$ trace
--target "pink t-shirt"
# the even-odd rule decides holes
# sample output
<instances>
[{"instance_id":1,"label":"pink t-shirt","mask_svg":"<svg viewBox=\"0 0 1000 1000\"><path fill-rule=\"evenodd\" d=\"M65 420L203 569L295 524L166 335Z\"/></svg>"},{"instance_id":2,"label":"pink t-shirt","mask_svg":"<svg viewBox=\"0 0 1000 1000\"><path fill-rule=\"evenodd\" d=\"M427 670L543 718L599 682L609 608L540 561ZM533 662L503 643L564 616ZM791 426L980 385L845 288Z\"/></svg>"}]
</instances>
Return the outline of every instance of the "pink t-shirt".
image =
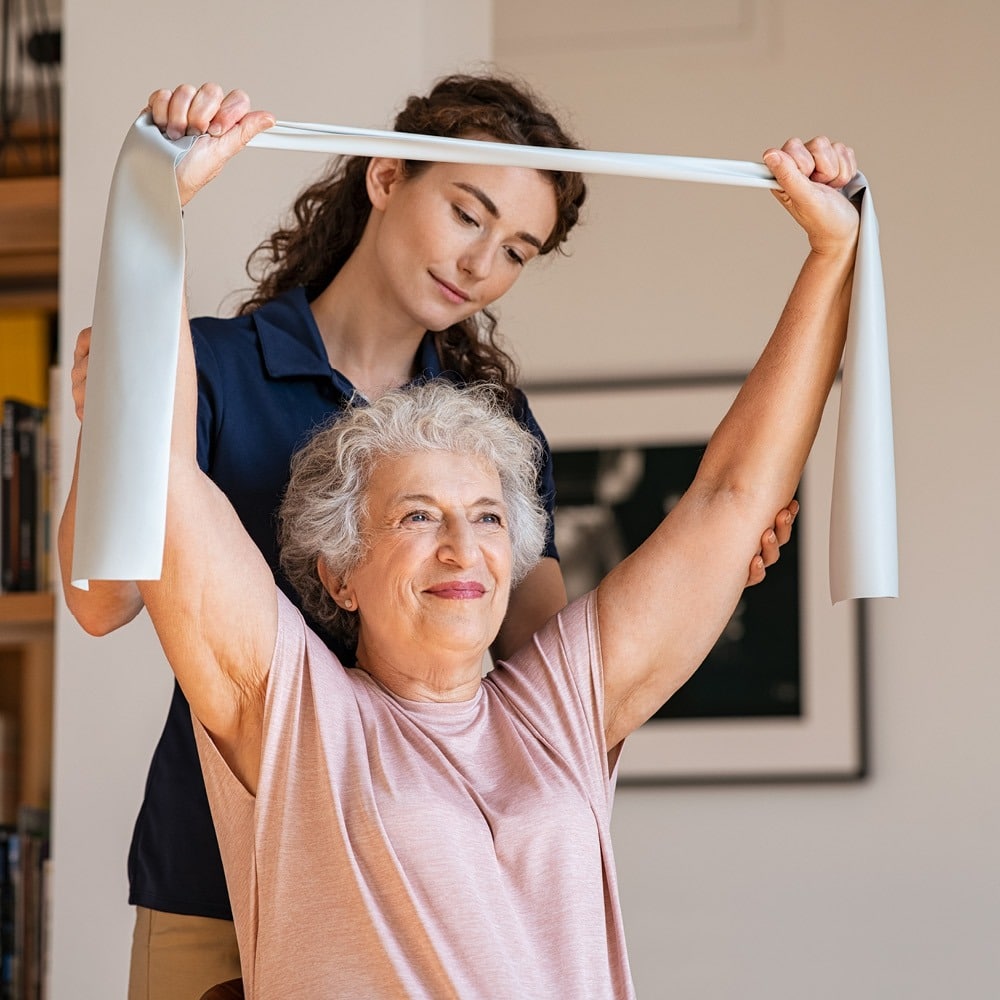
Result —
<instances>
[{"instance_id":1,"label":"pink t-shirt","mask_svg":"<svg viewBox=\"0 0 1000 1000\"><path fill-rule=\"evenodd\" d=\"M609 830L614 778L609 773L603 735L603 688L594 598L580 598L544 627L529 646L488 674L474 699L460 703L411 702L398 698L360 670L345 670L279 591L278 636L268 681L260 778L256 798L250 795L229 769L201 725L194 725L234 911L247 997L259 1000L303 998L531 999L633 998Z\"/></svg>"}]
</instances>

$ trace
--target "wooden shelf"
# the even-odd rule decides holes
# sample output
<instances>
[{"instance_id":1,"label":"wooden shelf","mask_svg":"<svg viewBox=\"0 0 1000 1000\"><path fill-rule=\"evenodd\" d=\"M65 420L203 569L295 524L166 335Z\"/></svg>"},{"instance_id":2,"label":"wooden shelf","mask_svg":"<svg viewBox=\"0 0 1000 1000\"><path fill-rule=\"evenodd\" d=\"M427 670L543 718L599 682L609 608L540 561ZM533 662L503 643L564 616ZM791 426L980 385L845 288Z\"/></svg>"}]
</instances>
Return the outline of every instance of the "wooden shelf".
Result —
<instances>
[{"instance_id":1,"label":"wooden shelf","mask_svg":"<svg viewBox=\"0 0 1000 1000\"><path fill-rule=\"evenodd\" d=\"M14 593L0 594L0 626L51 626L54 618L54 596L51 592L37 593Z\"/></svg>"},{"instance_id":2,"label":"wooden shelf","mask_svg":"<svg viewBox=\"0 0 1000 1000\"><path fill-rule=\"evenodd\" d=\"M60 140L58 123L44 123L30 114L9 124L6 141L0 148L0 177L51 176L59 174Z\"/></svg>"},{"instance_id":3,"label":"wooden shelf","mask_svg":"<svg viewBox=\"0 0 1000 1000\"><path fill-rule=\"evenodd\" d=\"M60 182L58 176L0 178L0 306L9 308L32 307L55 308L58 284Z\"/></svg>"}]
</instances>

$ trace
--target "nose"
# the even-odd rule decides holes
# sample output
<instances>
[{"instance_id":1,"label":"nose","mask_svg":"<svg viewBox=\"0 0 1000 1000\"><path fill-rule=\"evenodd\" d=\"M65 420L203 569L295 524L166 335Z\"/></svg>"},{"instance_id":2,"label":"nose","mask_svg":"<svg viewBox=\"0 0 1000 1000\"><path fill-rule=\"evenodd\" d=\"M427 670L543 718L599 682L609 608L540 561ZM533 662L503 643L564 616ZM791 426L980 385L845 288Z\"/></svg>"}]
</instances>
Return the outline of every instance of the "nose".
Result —
<instances>
[{"instance_id":1,"label":"nose","mask_svg":"<svg viewBox=\"0 0 1000 1000\"><path fill-rule=\"evenodd\" d=\"M475 280L482 280L489 276L493 251L485 240L476 240L467 245L464 249L459 262L460 269Z\"/></svg>"},{"instance_id":2,"label":"nose","mask_svg":"<svg viewBox=\"0 0 1000 1000\"><path fill-rule=\"evenodd\" d=\"M473 565L476 560L478 548L472 526L463 518L447 519L442 525L440 530L438 550L438 558L443 562L458 566L467 567Z\"/></svg>"}]
</instances>

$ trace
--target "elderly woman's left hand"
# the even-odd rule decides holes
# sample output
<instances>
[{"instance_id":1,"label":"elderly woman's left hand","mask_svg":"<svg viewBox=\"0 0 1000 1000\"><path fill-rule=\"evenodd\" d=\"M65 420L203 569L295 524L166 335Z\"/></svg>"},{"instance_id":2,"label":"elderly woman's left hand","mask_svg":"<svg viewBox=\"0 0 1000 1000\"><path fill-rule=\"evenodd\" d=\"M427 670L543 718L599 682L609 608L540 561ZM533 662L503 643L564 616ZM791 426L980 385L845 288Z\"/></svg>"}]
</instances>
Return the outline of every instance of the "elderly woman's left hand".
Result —
<instances>
[{"instance_id":1,"label":"elderly woman's left hand","mask_svg":"<svg viewBox=\"0 0 1000 1000\"><path fill-rule=\"evenodd\" d=\"M841 194L841 190L857 173L855 153L851 147L822 135L805 142L796 138L789 139L780 149L770 148L763 155L763 161L782 187L772 193L806 232L813 251L818 254L837 253L855 246L859 224L858 212L852 203Z\"/></svg>"}]
</instances>

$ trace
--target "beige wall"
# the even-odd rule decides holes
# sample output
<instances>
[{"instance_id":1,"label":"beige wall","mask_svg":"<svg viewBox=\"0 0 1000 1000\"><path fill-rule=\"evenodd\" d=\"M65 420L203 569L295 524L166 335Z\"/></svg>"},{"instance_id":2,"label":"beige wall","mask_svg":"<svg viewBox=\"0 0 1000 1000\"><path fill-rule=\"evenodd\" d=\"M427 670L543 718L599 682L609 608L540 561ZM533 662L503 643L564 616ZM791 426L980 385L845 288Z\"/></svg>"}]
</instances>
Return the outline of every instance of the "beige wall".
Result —
<instances>
[{"instance_id":1,"label":"beige wall","mask_svg":"<svg viewBox=\"0 0 1000 1000\"><path fill-rule=\"evenodd\" d=\"M988 997L1000 989L1000 800L998 789L1000 668L995 632L1000 554L995 505L1000 486L996 440L1000 340L994 302L998 208L996 103L1000 78L995 52L1000 13L990 0L954 4L844 1L836 6L753 0L743 2L508 0L495 6L496 56L572 110L581 139L592 147L756 159L767 144L824 131L852 142L873 186L882 229L892 356L899 496L902 598L873 605L870 646L871 777L853 785L619 790L614 828L629 943L639 996L691 1000ZM573 260L549 262L513 295L502 315L529 377L729 370L749 364L772 325L805 247L794 226L764 192L598 178L586 227L574 241Z\"/></svg>"},{"instance_id":2,"label":"beige wall","mask_svg":"<svg viewBox=\"0 0 1000 1000\"><path fill-rule=\"evenodd\" d=\"M222 2L143 5L112 0L101 3L64 0L64 199L62 289L62 352L68 371L76 330L89 323L107 188L122 136L153 88L209 78L249 90L260 105L287 119L385 126L396 104L411 90L423 90L434 76L489 55L490 4L465 0L366 0L362 3L321 3L308 0L271 5ZM133 913L126 903L125 857L150 755L167 711L170 675L145 616L113 637L89 640L64 613L58 624L54 798L54 939L52 997L123 998ZM215 311L231 290L245 284L241 263L318 162L307 155L257 151L238 160L187 211L191 300L195 312ZM76 423L66 412L64 459L71 459Z\"/></svg>"}]
</instances>

